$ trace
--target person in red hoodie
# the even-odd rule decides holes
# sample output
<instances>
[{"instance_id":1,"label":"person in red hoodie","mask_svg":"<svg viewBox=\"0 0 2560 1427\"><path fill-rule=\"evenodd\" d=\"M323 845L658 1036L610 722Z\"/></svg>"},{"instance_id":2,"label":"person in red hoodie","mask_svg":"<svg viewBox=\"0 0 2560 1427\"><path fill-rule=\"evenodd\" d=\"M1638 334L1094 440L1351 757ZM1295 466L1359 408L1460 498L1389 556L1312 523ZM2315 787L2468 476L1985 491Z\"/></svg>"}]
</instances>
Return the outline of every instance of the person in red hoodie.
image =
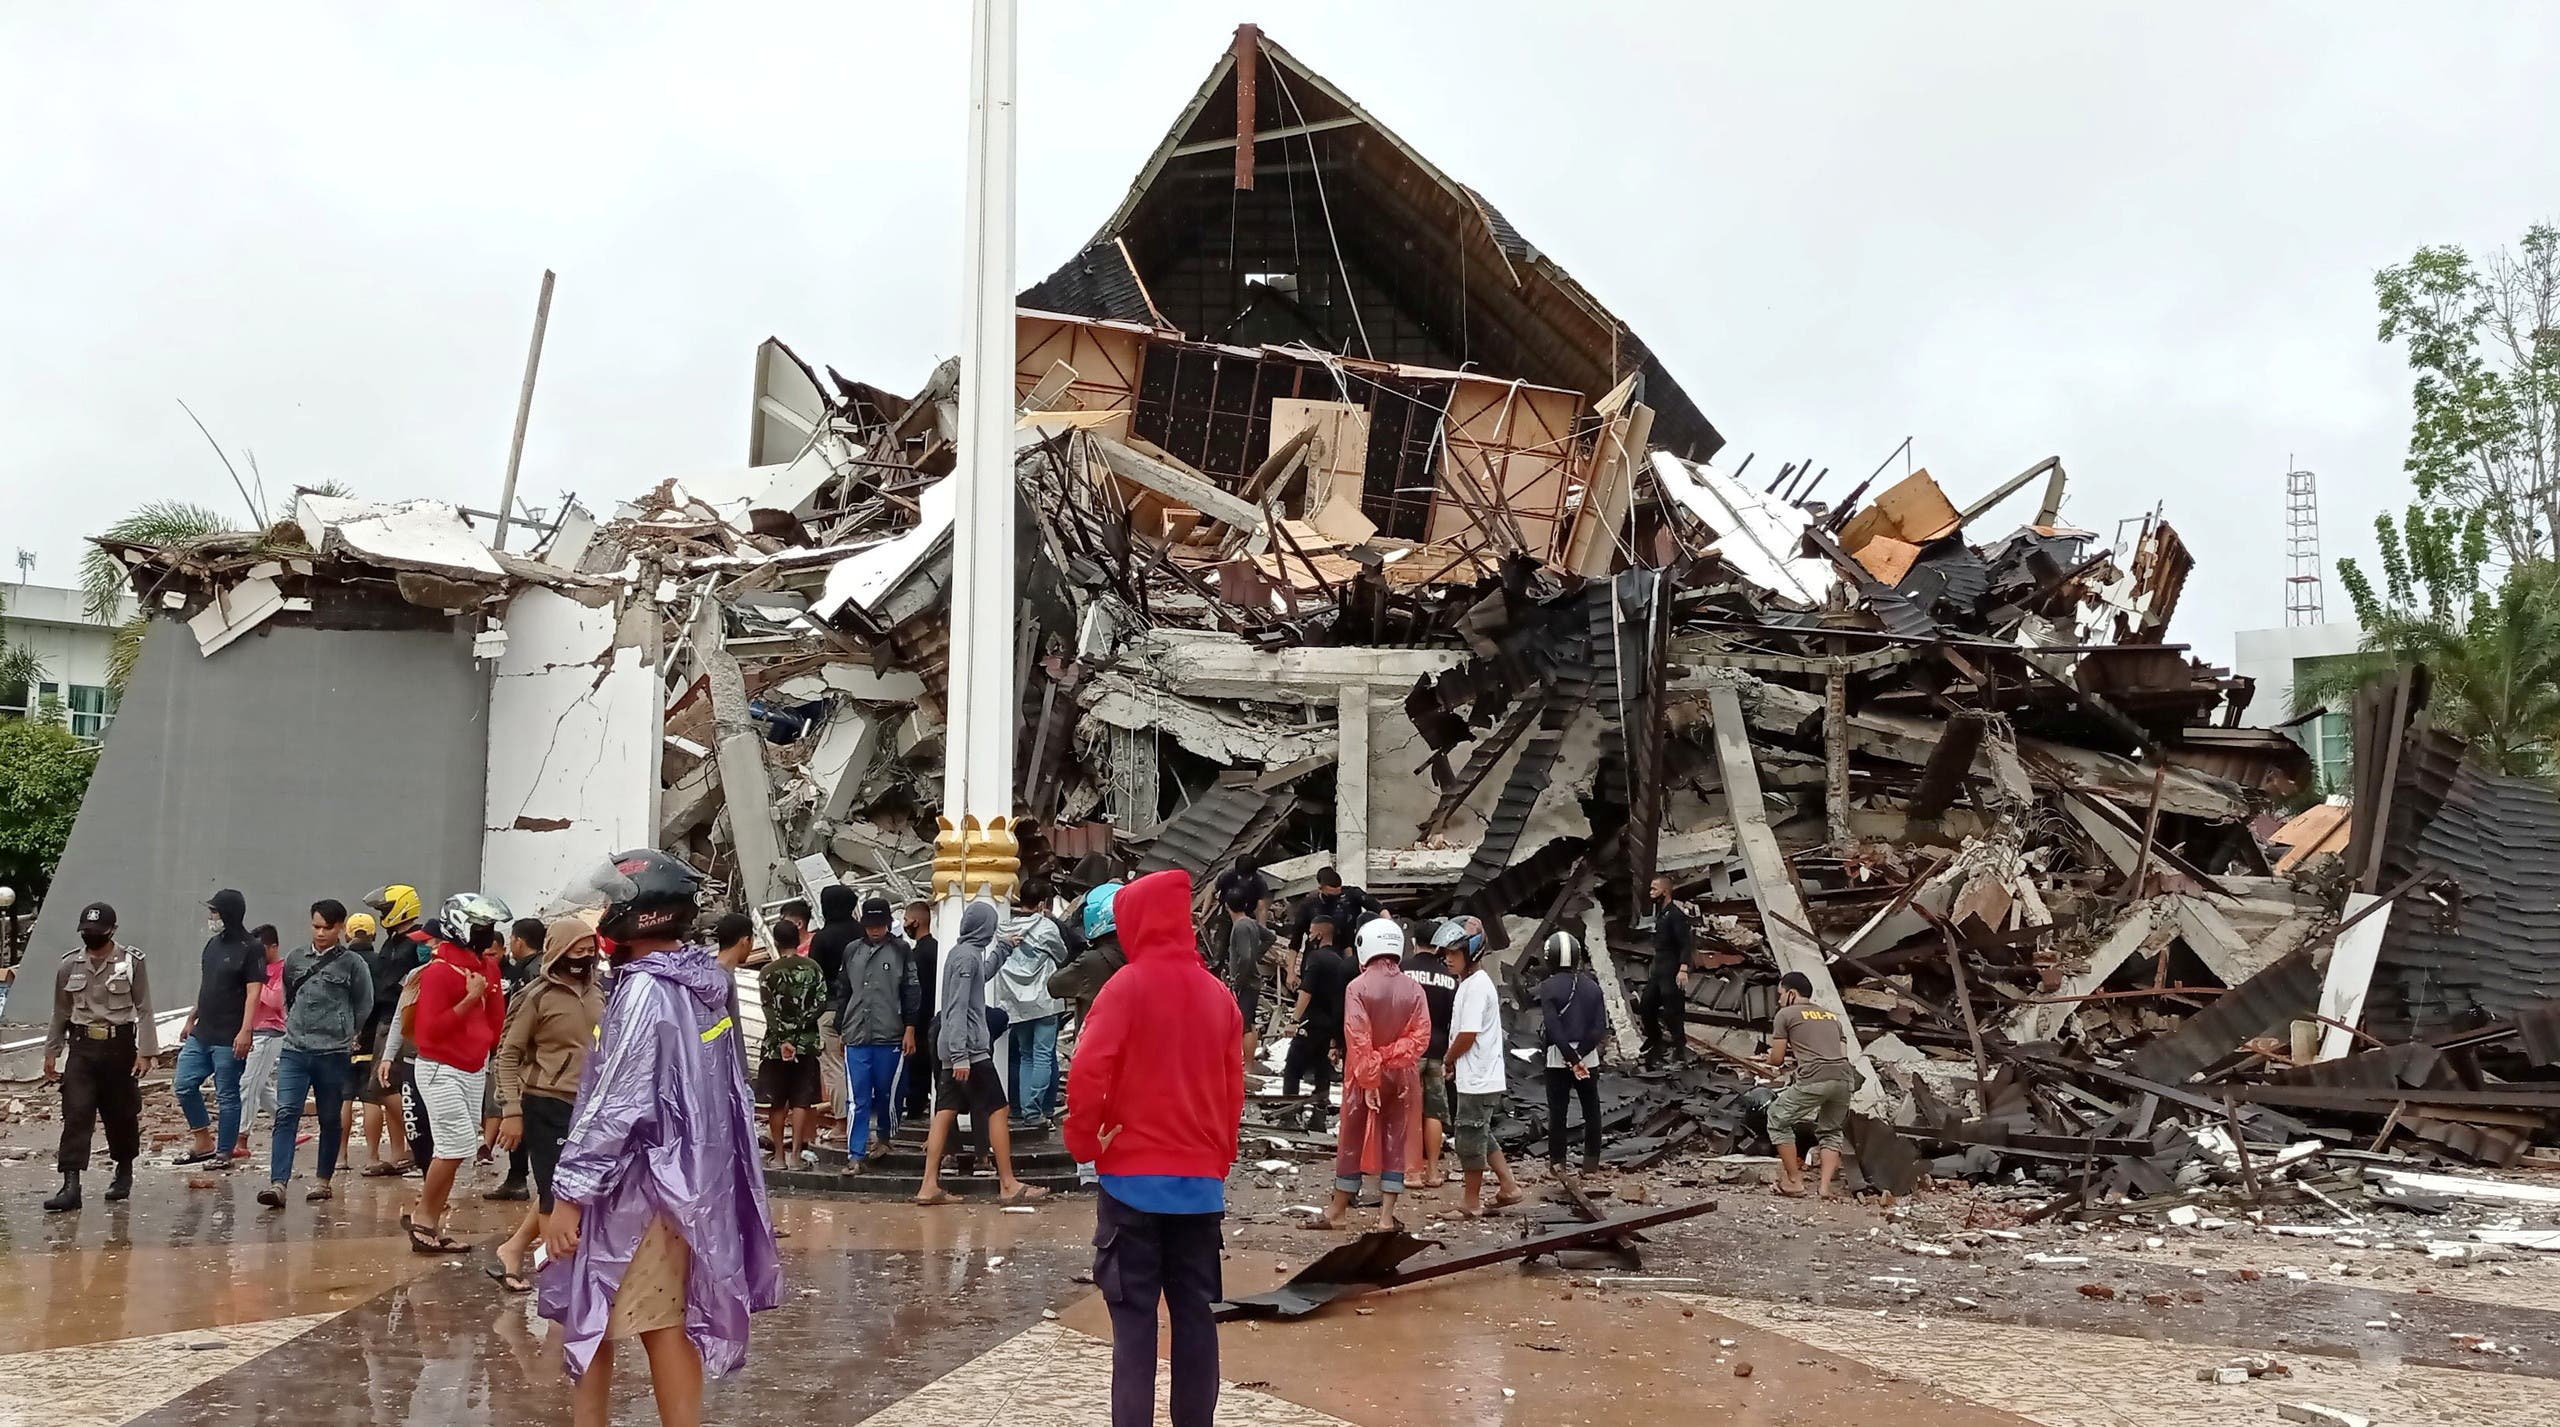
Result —
<instances>
[{"instance_id":1,"label":"person in red hoodie","mask_svg":"<svg viewBox=\"0 0 2560 1427\"><path fill-rule=\"evenodd\" d=\"M1094 1279L1109 1307L1113 1338L1112 1427L1149 1427L1153 1420L1159 1300L1165 1304L1171 1335L1171 1427L1212 1427L1219 1390L1218 1344L1210 1307L1222 1296L1221 1253L1226 1178L1235 1160L1244 1093L1241 1014L1231 989L1205 966L1195 944L1190 876L1174 869L1137 879L1119 890L1113 908L1126 965L1102 987L1085 1018L1069 1079L1065 1142L1076 1161L1095 1164L1099 1179Z\"/></svg>"},{"instance_id":2,"label":"person in red hoodie","mask_svg":"<svg viewBox=\"0 0 2560 1427\"><path fill-rule=\"evenodd\" d=\"M512 914L500 900L478 893L459 893L446 901L442 917L420 934L431 954L416 974L416 997L407 1039L415 1047L415 1084L425 1111L432 1152L415 1209L402 1217L414 1251L421 1253L469 1252L469 1247L445 1236L442 1226L459 1165L478 1149L486 1068L503 1029L505 1004L496 949Z\"/></svg>"}]
</instances>

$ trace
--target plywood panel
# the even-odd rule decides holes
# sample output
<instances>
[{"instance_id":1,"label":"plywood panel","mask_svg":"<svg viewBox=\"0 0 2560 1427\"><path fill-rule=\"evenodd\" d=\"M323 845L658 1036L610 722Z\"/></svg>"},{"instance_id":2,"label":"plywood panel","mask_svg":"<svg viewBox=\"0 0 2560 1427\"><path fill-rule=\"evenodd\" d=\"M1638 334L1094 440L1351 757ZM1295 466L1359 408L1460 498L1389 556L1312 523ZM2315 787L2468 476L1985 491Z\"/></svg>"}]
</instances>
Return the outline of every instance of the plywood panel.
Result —
<instances>
[{"instance_id":1,"label":"plywood panel","mask_svg":"<svg viewBox=\"0 0 2560 1427\"><path fill-rule=\"evenodd\" d=\"M1016 396L1027 396L1056 363L1065 363L1077 374L1057 404L1072 410L1133 410L1146 338L1143 334L1118 328L1025 313L1017 316Z\"/></svg>"},{"instance_id":2,"label":"plywood panel","mask_svg":"<svg viewBox=\"0 0 2560 1427\"><path fill-rule=\"evenodd\" d=\"M1338 496L1357 506L1366 476L1371 420L1368 410L1349 403L1277 397L1271 402L1270 445L1274 451L1287 444L1300 430L1313 426L1323 446L1322 463L1311 471L1305 510L1318 510Z\"/></svg>"},{"instance_id":3,"label":"plywood panel","mask_svg":"<svg viewBox=\"0 0 2560 1427\"><path fill-rule=\"evenodd\" d=\"M1579 393L1483 378L1460 379L1449 403L1441 477L1429 533L1434 542L1504 549L1512 537L1541 561L1554 557L1563 538L1562 518L1575 458L1573 429L1585 406ZM1488 523L1506 532L1499 537L1486 533Z\"/></svg>"}]
</instances>

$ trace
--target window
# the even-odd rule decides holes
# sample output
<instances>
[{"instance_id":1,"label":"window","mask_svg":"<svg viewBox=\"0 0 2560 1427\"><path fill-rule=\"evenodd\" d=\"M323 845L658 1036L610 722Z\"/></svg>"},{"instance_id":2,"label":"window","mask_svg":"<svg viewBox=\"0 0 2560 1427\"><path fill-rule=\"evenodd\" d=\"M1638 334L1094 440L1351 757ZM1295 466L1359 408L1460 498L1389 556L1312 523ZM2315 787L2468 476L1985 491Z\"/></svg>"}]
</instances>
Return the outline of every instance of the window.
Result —
<instances>
[{"instance_id":1,"label":"window","mask_svg":"<svg viewBox=\"0 0 2560 1427\"><path fill-rule=\"evenodd\" d=\"M2312 756L2316 766L2316 788L2323 793L2349 792L2352 779L2352 727L2348 713L2342 708L2331 708L2309 722L2295 726L2291 734ZM2324 666L2335 665L2355 656L2321 656L2294 660L2294 676L2297 683Z\"/></svg>"},{"instance_id":2,"label":"window","mask_svg":"<svg viewBox=\"0 0 2560 1427\"><path fill-rule=\"evenodd\" d=\"M69 685L68 704L70 731L77 737L92 741L102 740L113 720L118 702L116 692L106 686Z\"/></svg>"},{"instance_id":3,"label":"window","mask_svg":"<svg viewBox=\"0 0 2560 1427\"><path fill-rule=\"evenodd\" d=\"M12 684L0 684L0 718L25 718L32 706L29 696L29 687L24 681Z\"/></svg>"}]
</instances>

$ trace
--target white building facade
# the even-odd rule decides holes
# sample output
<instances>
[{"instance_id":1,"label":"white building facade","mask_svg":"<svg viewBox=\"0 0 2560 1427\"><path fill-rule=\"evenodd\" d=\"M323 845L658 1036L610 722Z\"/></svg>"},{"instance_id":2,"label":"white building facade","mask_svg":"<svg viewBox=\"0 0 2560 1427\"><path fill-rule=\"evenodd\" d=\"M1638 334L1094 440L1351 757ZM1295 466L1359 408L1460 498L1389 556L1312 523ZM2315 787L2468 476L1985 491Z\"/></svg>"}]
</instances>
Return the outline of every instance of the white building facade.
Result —
<instances>
[{"instance_id":1,"label":"white building facade","mask_svg":"<svg viewBox=\"0 0 2560 1427\"><path fill-rule=\"evenodd\" d=\"M2364 632L2354 623L2327 623L2240 631L2235 634L2233 673L2255 679L2255 691L2243 722L2252 727L2269 727L2289 722L2295 715L2293 691L2298 675L2324 661L2350 657L2360 651ZM2351 730L2345 709L2333 709L2293 730L2293 734L2315 757L2323 791L2346 792L2351 772Z\"/></svg>"},{"instance_id":2,"label":"white building facade","mask_svg":"<svg viewBox=\"0 0 2560 1427\"><path fill-rule=\"evenodd\" d=\"M0 583L0 638L9 648L30 650L42 667L33 684L0 687L0 718L28 718L54 704L56 716L77 736L90 741L102 740L115 715L115 696L107 681L116 625L131 614L136 606L129 596L121 601L115 623L94 623L84 615L82 590L26 583Z\"/></svg>"}]
</instances>

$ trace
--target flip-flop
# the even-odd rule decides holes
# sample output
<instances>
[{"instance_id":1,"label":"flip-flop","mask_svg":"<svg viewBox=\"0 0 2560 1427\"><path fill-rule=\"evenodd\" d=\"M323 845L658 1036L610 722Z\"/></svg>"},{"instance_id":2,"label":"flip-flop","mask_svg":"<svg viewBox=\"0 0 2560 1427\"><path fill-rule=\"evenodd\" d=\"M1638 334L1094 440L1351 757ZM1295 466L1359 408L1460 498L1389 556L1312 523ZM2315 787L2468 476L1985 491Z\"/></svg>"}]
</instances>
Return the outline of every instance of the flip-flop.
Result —
<instances>
[{"instance_id":1,"label":"flip-flop","mask_svg":"<svg viewBox=\"0 0 2560 1427\"><path fill-rule=\"evenodd\" d=\"M497 1283L509 1294L523 1294L531 1292L533 1285L521 1275L507 1272L502 1265L492 1265L484 1269L485 1275Z\"/></svg>"},{"instance_id":2,"label":"flip-flop","mask_svg":"<svg viewBox=\"0 0 2560 1427\"><path fill-rule=\"evenodd\" d=\"M1772 1193L1778 1197L1793 1199L1803 1199L1810 1196L1810 1191L1800 1188L1794 1190L1773 1186Z\"/></svg>"},{"instance_id":3,"label":"flip-flop","mask_svg":"<svg viewBox=\"0 0 2560 1427\"><path fill-rule=\"evenodd\" d=\"M949 1205L956 1202L956 1197L944 1190L937 1190L929 1195L920 1193L910 1201L918 1207L939 1207Z\"/></svg>"},{"instance_id":4,"label":"flip-flop","mask_svg":"<svg viewBox=\"0 0 2560 1427\"><path fill-rule=\"evenodd\" d=\"M306 1202L317 1203L334 1200L334 1189L328 1182L324 1181L307 1192L305 1196Z\"/></svg>"},{"instance_id":5,"label":"flip-flop","mask_svg":"<svg viewBox=\"0 0 2560 1427\"><path fill-rule=\"evenodd\" d=\"M999 1203L1009 1205L1027 1204L1050 1197L1051 1191L1045 1187L1024 1184L1020 1184L1013 1192L1001 1195Z\"/></svg>"},{"instance_id":6,"label":"flip-flop","mask_svg":"<svg viewBox=\"0 0 2560 1427\"><path fill-rule=\"evenodd\" d=\"M401 1166L376 1161L361 1171L361 1178L378 1178L399 1177L406 1172Z\"/></svg>"}]
</instances>

